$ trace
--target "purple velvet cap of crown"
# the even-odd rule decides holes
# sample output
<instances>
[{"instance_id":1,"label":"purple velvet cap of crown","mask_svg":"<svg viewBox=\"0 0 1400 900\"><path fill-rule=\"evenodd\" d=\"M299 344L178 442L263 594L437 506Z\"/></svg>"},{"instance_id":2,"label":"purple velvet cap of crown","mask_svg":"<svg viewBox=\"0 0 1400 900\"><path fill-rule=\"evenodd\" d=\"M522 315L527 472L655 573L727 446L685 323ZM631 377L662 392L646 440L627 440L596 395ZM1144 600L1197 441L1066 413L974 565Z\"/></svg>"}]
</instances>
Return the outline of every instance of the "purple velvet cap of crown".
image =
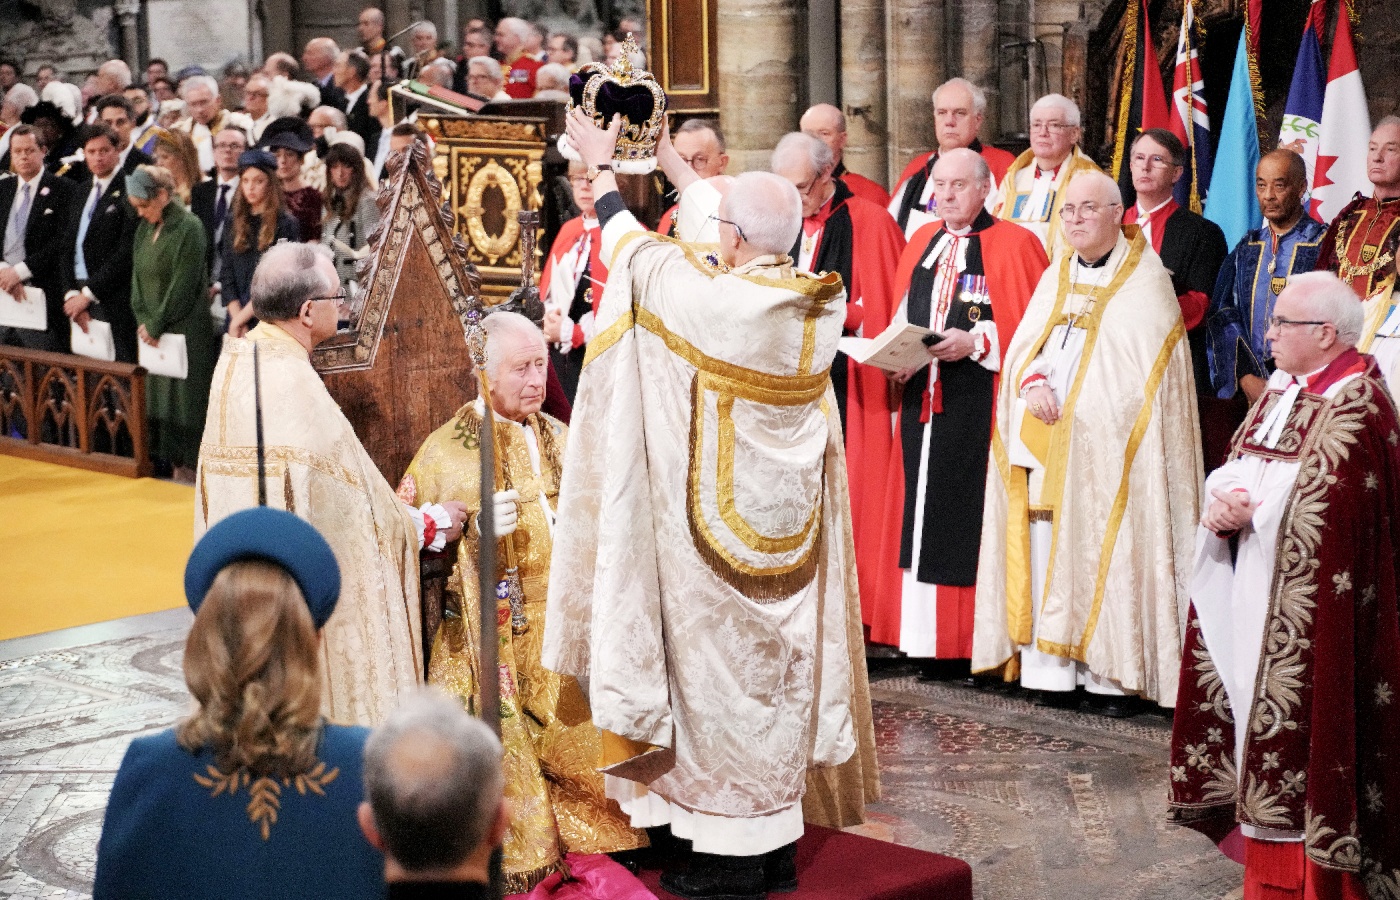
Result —
<instances>
[{"instance_id":1,"label":"purple velvet cap of crown","mask_svg":"<svg viewBox=\"0 0 1400 900\"><path fill-rule=\"evenodd\" d=\"M621 114L628 124L640 126L647 122L655 113L655 99L651 89L642 83L625 85L612 81L604 80L594 98L594 108L601 120L600 124L604 127L608 126L614 114ZM586 68L570 77L570 94L575 108L584 108L585 87L590 79L600 77L606 70Z\"/></svg>"}]
</instances>

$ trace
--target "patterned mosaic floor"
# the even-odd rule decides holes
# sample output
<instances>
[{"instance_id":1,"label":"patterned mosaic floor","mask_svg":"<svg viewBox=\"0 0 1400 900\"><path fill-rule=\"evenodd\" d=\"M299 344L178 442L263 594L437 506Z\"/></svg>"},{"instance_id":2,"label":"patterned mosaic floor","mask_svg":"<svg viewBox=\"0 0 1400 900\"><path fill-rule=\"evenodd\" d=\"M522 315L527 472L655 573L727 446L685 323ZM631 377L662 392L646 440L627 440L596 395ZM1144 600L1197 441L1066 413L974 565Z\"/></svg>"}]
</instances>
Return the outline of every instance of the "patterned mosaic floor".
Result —
<instances>
[{"instance_id":1,"label":"patterned mosaic floor","mask_svg":"<svg viewBox=\"0 0 1400 900\"><path fill-rule=\"evenodd\" d=\"M873 689L886 799L872 808L866 834L963 858L972 863L978 900L1071 898L1129 900L1220 900L1238 889L1241 871L1198 835L1167 827L1163 820L1168 724L1155 716L1115 721L1076 712L1041 709L1014 697L943 683L923 683L905 670L882 672ZM87 897L106 794L130 738L168 726L188 703L179 669L184 627L179 618L164 616L145 630L72 649L32 649L36 644L0 643L0 898Z\"/></svg>"}]
</instances>

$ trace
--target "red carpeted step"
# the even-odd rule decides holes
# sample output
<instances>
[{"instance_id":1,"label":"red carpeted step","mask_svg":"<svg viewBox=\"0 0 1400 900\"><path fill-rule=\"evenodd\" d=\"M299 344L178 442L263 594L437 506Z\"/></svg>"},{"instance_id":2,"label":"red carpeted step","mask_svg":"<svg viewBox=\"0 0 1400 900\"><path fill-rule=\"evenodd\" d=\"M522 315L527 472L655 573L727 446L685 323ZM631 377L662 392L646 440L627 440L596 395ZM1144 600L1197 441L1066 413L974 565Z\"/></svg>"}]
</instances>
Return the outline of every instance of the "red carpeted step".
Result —
<instances>
[{"instance_id":1,"label":"red carpeted step","mask_svg":"<svg viewBox=\"0 0 1400 900\"><path fill-rule=\"evenodd\" d=\"M809 824L796 849L800 888L794 893L769 895L777 900L972 900L972 873L969 864L958 859ZM671 900L676 896L660 888L660 870L644 868L639 877L661 900Z\"/></svg>"}]
</instances>

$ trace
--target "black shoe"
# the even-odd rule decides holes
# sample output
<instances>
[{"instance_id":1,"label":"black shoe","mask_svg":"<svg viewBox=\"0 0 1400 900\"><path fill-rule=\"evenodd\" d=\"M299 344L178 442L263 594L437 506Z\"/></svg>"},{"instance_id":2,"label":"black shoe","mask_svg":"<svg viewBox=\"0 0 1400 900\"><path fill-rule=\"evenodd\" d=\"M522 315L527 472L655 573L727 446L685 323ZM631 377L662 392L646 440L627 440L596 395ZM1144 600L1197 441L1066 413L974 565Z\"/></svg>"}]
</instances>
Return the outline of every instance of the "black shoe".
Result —
<instances>
[{"instance_id":1,"label":"black shoe","mask_svg":"<svg viewBox=\"0 0 1400 900\"><path fill-rule=\"evenodd\" d=\"M1106 717L1118 719L1130 718L1142 711L1142 705L1140 699L1135 696L1126 696L1090 695L1094 697L1090 702L1091 709L1095 712Z\"/></svg>"},{"instance_id":2,"label":"black shoe","mask_svg":"<svg viewBox=\"0 0 1400 900\"><path fill-rule=\"evenodd\" d=\"M958 659L942 659L926 658L918 661L920 672L919 680L926 682L941 682L954 681L970 677L970 661Z\"/></svg>"},{"instance_id":3,"label":"black shoe","mask_svg":"<svg viewBox=\"0 0 1400 900\"><path fill-rule=\"evenodd\" d=\"M690 867L684 871L666 872L661 876L661 886L667 891L689 900L765 900L764 856L724 856L697 852L692 854Z\"/></svg>"},{"instance_id":4,"label":"black shoe","mask_svg":"<svg viewBox=\"0 0 1400 900\"><path fill-rule=\"evenodd\" d=\"M1067 709L1071 710L1078 709L1081 699L1078 691L1058 691L1036 690L1032 692L1034 704L1039 707L1057 709Z\"/></svg>"},{"instance_id":5,"label":"black shoe","mask_svg":"<svg viewBox=\"0 0 1400 900\"><path fill-rule=\"evenodd\" d=\"M763 855L764 886L768 892L789 893L797 890L798 886L797 869L795 860L796 850L796 842L792 842Z\"/></svg>"}]
</instances>

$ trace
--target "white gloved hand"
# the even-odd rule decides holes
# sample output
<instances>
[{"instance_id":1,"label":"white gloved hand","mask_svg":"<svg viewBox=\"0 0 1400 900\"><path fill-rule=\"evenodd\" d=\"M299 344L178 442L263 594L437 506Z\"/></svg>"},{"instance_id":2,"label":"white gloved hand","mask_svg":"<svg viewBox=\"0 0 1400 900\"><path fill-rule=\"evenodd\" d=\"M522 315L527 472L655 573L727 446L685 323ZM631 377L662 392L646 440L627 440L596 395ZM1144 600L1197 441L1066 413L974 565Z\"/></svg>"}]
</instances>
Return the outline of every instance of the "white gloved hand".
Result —
<instances>
[{"instance_id":1,"label":"white gloved hand","mask_svg":"<svg viewBox=\"0 0 1400 900\"><path fill-rule=\"evenodd\" d=\"M493 506L495 531L498 538L512 534L517 529L518 519L518 507L519 493L515 490L495 492L493 496Z\"/></svg>"}]
</instances>

